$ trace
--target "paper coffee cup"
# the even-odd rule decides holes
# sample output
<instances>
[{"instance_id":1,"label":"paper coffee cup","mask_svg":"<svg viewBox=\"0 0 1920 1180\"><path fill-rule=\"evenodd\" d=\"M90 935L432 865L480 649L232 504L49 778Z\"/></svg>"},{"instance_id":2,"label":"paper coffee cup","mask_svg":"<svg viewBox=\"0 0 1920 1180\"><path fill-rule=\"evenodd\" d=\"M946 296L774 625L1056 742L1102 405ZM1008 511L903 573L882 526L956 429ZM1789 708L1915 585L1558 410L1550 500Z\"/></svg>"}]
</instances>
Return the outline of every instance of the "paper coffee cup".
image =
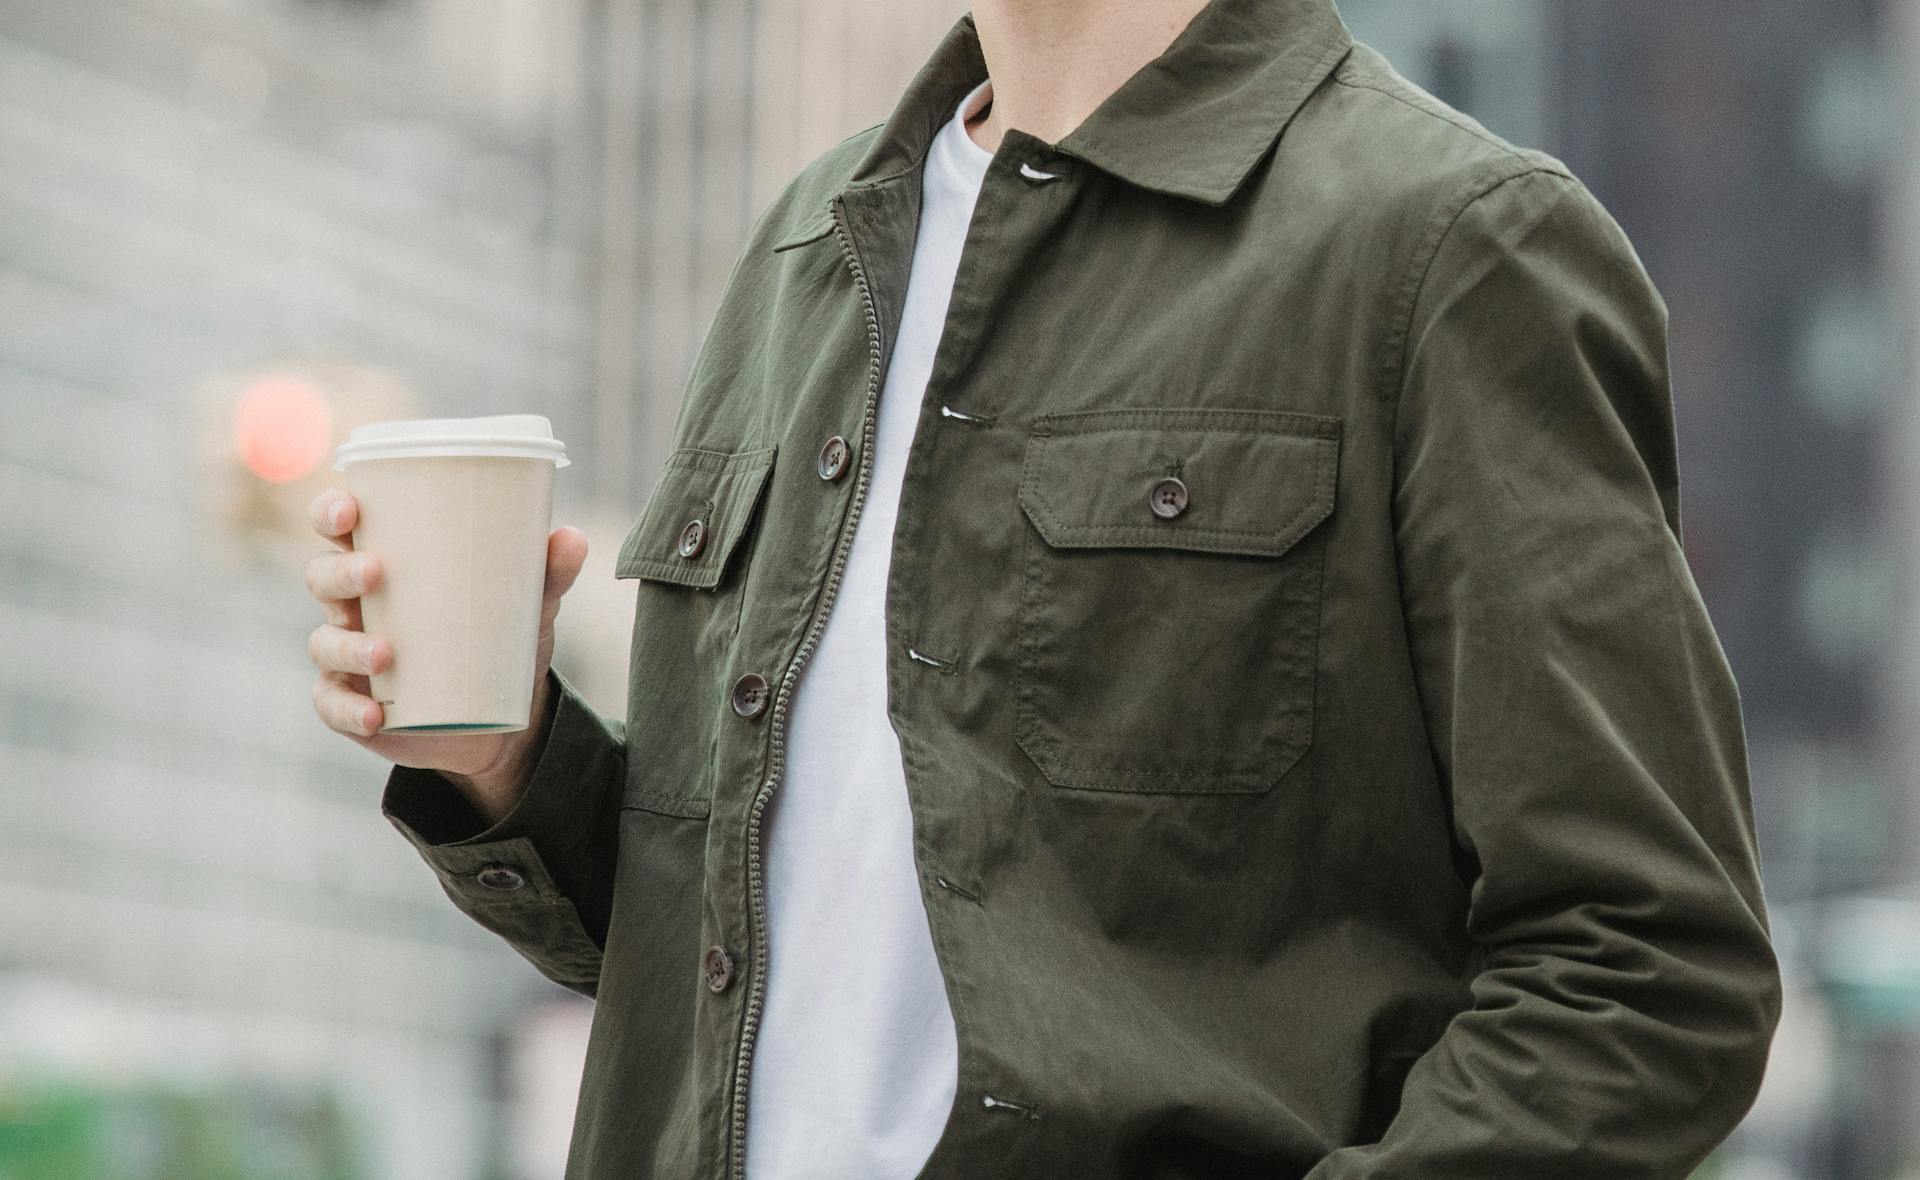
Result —
<instances>
[{"instance_id":1,"label":"paper coffee cup","mask_svg":"<svg viewBox=\"0 0 1920 1180\"><path fill-rule=\"evenodd\" d=\"M384 575L377 587L361 596L363 630L388 637L393 655L387 669L370 675L371 695L384 706L381 732L478 733L519 731L529 725L555 469L569 463L545 416L520 414L477 418L391 421L357 427L336 450L335 461L360 509L352 547L380 556Z\"/></svg>"}]
</instances>

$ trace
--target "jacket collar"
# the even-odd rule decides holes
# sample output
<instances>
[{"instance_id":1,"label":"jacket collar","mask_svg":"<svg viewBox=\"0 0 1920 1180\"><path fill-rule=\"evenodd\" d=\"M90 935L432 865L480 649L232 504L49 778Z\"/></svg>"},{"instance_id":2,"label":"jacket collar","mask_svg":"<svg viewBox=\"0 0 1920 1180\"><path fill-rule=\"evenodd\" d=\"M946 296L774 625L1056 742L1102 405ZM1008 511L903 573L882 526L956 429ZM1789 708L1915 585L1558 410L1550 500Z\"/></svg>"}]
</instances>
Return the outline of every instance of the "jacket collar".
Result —
<instances>
[{"instance_id":1,"label":"jacket collar","mask_svg":"<svg viewBox=\"0 0 1920 1180\"><path fill-rule=\"evenodd\" d=\"M1144 188L1213 205L1225 204L1307 98L1351 48L1353 39L1330 0L1210 0L1162 53L1131 76L1075 129L1049 148ZM887 181L919 167L936 133L966 93L988 76L971 12L955 23L915 78L853 172L848 187ZM1016 131L1005 137L1016 144L1042 142Z\"/></svg>"}]
</instances>

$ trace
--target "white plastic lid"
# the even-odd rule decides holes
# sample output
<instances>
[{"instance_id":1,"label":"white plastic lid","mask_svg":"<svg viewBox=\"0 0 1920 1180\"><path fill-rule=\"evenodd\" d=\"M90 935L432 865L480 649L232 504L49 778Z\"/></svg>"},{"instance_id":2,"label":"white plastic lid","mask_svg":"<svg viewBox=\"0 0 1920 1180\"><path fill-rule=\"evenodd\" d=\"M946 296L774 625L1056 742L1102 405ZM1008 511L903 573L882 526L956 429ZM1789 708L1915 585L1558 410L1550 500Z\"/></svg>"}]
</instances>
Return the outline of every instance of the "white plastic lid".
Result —
<instances>
[{"instance_id":1,"label":"white plastic lid","mask_svg":"<svg viewBox=\"0 0 1920 1180\"><path fill-rule=\"evenodd\" d=\"M544 415L518 414L461 419L451 418L386 421L356 427L336 450L333 468L342 471L349 462L372 459L465 456L494 456L553 460L557 468L569 465L562 443L553 437L550 422Z\"/></svg>"}]
</instances>

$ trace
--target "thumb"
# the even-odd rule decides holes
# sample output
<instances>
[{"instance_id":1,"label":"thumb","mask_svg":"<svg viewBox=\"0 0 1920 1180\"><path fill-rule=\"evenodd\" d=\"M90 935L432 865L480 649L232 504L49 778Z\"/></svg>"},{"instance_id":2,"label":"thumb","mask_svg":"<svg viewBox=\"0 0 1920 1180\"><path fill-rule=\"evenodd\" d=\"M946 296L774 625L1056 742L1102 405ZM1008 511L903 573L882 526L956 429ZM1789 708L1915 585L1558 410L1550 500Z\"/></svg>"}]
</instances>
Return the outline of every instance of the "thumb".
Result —
<instances>
[{"instance_id":1,"label":"thumb","mask_svg":"<svg viewBox=\"0 0 1920 1180\"><path fill-rule=\"evenodd\" d=\"M577 579L584 565L588 551L587 537L579 528L564 526L553 531L548 538L546 575L543 591L544 606L549 614L557 609L558 599L568 591Z\"/></svg>"}]
</instances>

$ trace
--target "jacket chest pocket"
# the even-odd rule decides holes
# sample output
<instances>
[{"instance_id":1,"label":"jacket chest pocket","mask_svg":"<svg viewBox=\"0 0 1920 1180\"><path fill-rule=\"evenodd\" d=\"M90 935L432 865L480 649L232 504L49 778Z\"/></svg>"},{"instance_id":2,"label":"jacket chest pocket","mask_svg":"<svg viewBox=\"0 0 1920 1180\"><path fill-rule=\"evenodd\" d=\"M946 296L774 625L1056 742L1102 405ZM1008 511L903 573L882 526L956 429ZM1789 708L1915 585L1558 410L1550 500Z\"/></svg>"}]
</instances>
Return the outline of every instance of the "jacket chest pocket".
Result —
<instances>
[{"instance_id":1,"label":"jacket chest pocket","mask_svg":"<svg viewBox=\"0 0 1920 1180\"><path fill-rule=\"evenodd\" d=\"M1334 510L1341 420L1292 412L1182 409L1077 412L1038 418L1027 443L1019 499L1027 521L1016 693L1016 739L1050 783L1058 787L1162 793L1249 793L1267 791L1307 751L1312 735L1325 530L1315 530Z\"/></svg>"},{"instance_id":2,"label":"jacket chest pocket","mask_svg":"<svg viewBox=\"0 0 1920 1180\"><path fill-rule=\"evenodd\" d=\"M625 537L615 560L615 577L639 580L631 649L627 733L665 736L651 743L646 758L630 758L624 803L674 815L706 816L712 795L712 734L728 687L723 683L744 600L747 569L739 550L753 520L774 460L773 448L728 453L682 447L672 452L641 516Z\"/></svg>"},{"instance_id":3,"label":"jacket chest pocket","mask_svg":"<svg viewBox=\"0 0 1920 1180\"><path fill-rule=\"evenodd\" d=\"M728 453L681 447L670 454L644 512L624 539L615 563L615 578L639 578L665 584L712 590L720 584L730 556L746 529L773 461L773 448Z\"/></svg>"}]
</instances>

